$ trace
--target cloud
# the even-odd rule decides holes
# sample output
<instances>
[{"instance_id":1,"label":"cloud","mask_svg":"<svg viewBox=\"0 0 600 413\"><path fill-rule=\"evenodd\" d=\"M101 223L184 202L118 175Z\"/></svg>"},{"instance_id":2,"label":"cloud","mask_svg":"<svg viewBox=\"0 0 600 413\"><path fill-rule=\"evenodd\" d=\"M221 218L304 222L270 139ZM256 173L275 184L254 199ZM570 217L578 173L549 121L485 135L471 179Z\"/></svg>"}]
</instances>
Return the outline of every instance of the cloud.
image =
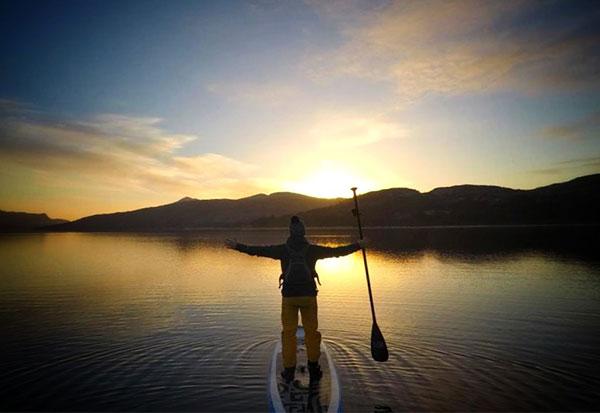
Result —
<instances>
[{"instance_id":1,"label":"cloud","mask_svg":"<svg viewBox=\"0 0 600 413\"><path fill-rule=\"evenodd\" d=\"M551 139L570 140L577 140L587 138L591 138L598 139L600 136L599 132L600 126L600 111L596 111L582 118L572 121L547 127L541 130L539 134L542 137Z\"/></svg>"},{"instance_id":2,"label":"cloud","mask_svg":"<svg viewBox=\"0 0 600 413\"><path fill-rule=\"evenodd\" d=\"M592 157L588 157L572 159L558 162L555 163L550 167L533 170L532 173L540 175L559 175L567 173L575 174L598 173L600 172L600 156L594 156Z\"/></svg>"},{"instance_id":3,"label":"cloud","mask_svg":"<svg viewBox=\"0 0 600 413\"><path fill-rule=\"evenodd\" d=\"M65 186L79 184L83 181L91 187L131 192L159 194L173 199L183 195L200 196L233 196L250 193L254 190L262 189L260 180L248 177L255 170L255 166L218 154L211 153L184 155L179 153L184 146L199 138L194 135L168 133L160 125L162 119L106 114L82 120L69 120L25 119L7 116L0 118L0 158L4 169L14 165L31 171L46 182L60 182Z\"/></svg>"},{"instance_id":4,"label":"cloud","mask_svg":"<svg viewBox=\"0 0 600 413\"><path fill-rule=\"evenodd\" d=\"M423 1L393 2L387 6L365 11L365 7L357 7L356 12L361 18L346 19L340 22L334 6L316 7L324 16L339 27L344 40L340 45L319 55L309 63L310 70L319 79L343 76L364 78L391 84L398 98L407 101L413 101L429 93L458 94L510 88L532 92L599 86L599 12L595 6L583 11L563 10L569 4L564 2L494 1L469 0L465 1ZM342 15L348 15L347 4Z\"/></svg>"},{"instance_id":5,"label":"cloud","mask_svg":"<svg viewBox=\"0 0 600 413\"><path fill-rule=\"evenodd\" d=\"M285 103L299 94L299 90L292 85L273 82L214 82L206 85L206 89L210 92L225 98L231 102L243 104L257 105L278 106Z\"/></svg>"},{"instance_id":6,"label":"cloud","mask_svg":"<svg viewBox=\"0 0 600 413\"><path fill-rule=\"evenodd\" d=\"M345 114L341 115L337 114L320 115L313 126L308 130L308 135L324 148L331 149L334 147L342 147L342 148L363 146L389 139L397 139L406 136L406 131L396 124L379 116L358 115Z\"/></svg>"},{"instance_id":7,"label":"cloud","mask_svg":"<svg viewBox=\"0 0 600 413\"><path fill-rule=\"evenodd\" d=\"M9 99L0 99L0 113L18 111L25 107L25 105L18 101L13 100Z\"/></svg>"},{"instance_id":8,"label":"cloud","mask_svg":"<svg viewBox=\"0 0 600 413\"><path fill-rule=\"evenodd\" d=\"M33 106L19 100L8 99L4 98L0 98L0 116L11 115L19 115L35 113L37 112L31 107Z\"/></svg>"}]
</instances>

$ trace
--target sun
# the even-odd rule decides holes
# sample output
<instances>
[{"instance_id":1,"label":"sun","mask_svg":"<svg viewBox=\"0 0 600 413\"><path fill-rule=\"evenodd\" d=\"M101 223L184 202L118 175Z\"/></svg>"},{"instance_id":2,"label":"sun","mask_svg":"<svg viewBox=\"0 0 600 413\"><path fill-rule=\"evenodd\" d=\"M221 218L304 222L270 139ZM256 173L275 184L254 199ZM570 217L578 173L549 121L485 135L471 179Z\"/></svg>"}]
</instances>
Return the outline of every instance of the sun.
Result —
<instances>
[{"instance_id":1,"label":"sun","mask_svg":"<svg viewBox=\"0 0 600 413\"><path fill-rule=\"evenodd\" d=\"M351 187L358 187L360 192L366 192L374 188L373 182L361 177L345 168L338 165L325 165L313 173L311 173L295 182L290 182L288 186L292 192L323 198L348 198L352 196Z\"/></svg>"}]
</instances>

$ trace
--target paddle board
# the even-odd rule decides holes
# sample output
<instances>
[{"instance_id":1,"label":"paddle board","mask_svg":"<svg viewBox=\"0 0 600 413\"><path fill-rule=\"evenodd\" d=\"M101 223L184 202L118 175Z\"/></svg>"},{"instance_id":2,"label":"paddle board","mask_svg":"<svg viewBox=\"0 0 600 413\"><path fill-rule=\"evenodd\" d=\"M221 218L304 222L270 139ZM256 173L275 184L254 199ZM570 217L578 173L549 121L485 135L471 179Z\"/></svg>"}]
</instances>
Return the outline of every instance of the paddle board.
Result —
<instances>
[{"instance_id":1,"label":"paddle board","mask_svg":"<svg viewBox=\"0 0 600 413\"><path fill-rule=\"evenodd\" d=\"M270 363L268 385L269 411L279 413L302 412L318 412L337 413L342 411L341 392L337 373L331 356L325 343L321 342L321 358L320 362L323 375L320 381L310 384L307 362L306 348L304 342L304 328L300 325L297 330L297 364L294 381L287 384L280 374L283 370L282 357L282 348L281 339L276 345Z\"/></svg>"}]
</instances>

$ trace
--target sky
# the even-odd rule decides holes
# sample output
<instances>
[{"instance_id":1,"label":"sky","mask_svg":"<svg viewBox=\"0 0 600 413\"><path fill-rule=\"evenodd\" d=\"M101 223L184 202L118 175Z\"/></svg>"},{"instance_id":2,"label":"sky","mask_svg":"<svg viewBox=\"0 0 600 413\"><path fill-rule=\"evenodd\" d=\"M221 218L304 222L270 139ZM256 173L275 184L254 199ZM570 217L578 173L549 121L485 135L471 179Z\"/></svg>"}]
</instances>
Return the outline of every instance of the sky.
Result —
<instances>
[{"instance_id":1,"label":"sky","mask_svg":"<svg viewBox=\"0 0 600 413\"><path fill-rule=\"evenodd\" d=\"M46 212L52 217L73 219L92 214L120 211L173 202L185 196L202 199L231 198L285 191L325 197L351 197L350 187L357 186L360 193L394 187L409 187L425 192L437 187L464 184L483 184L529 189L600 171L600 4L596 1L298 1L0 1L0 210Z\"/></svg>"}]
</instances>

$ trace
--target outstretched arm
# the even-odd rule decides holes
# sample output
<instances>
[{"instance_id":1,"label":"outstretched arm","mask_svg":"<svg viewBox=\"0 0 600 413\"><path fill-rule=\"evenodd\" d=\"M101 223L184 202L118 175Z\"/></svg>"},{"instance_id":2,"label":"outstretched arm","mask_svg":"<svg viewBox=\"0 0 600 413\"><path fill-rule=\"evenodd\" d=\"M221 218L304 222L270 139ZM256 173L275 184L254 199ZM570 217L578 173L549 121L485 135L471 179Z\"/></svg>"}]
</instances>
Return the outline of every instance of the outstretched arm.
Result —
<instances>
[{"instance_id":1,"label":"outstretched arm","mask_svg":"<svg viewBox=\"0 0 600 413\"><path fill-rule=\"evenodd\" d=\"M226 247L232 249L251 255L256 256L266 257L276 259L280 259L282 254L282 245L256 246L252 246L239 243L236 240L226 239L225 242Z\"/></svg>"},{"instance_id":2,"label":"outstretched arm","mask_svg":"<svg viewBox=\"0 0 600 413\"><path fill-rule=\"evenodd\" d=\"M315 246L316 250L315 251L316 258L319 259L344 256L352 253L363 248L365 244L363 239L353 244L337 247Z\"/></svg>"}]
</instances>

